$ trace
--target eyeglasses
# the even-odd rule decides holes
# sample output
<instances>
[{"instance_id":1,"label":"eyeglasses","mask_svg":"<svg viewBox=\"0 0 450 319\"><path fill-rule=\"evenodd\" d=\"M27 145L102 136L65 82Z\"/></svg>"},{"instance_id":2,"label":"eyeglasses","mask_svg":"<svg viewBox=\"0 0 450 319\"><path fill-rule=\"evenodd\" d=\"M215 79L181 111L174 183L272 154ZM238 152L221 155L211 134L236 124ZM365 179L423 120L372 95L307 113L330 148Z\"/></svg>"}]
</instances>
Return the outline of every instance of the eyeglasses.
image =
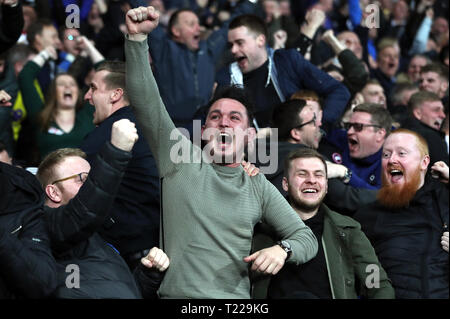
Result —
<instances>
[{"instance_id":1,"label":"eyeglasses","mask_svg":"<svg viewBox=\"0 0 450 319\"><path fill-rule=\"evenodd\" d=\"M347 131L351 129L353 127L356 133L357 132L361 132L364 128L365 127L374 127L381 128L381 126L377 125L369 124L357 123L345 122L347 123L343 123L344 129Z\"/></svg>"},{"instance_id":2,"label":"eyeglasses","mask_svg":"<svg viewBox=\"0 0 450 319\"><path fill-rule=\"evenodd\" d=\"M81 183L83 183L85 182L87 178L89 173L87 172L83 172L76 174L68 177L57 180L50 184L52 184L53 185L59 182L65 181L73 178L78 177L78 181Z\"/></svg>"},{"instance_id":3,"label":"eyeglasses","mask_svg":"<svg viewBox=\"0 0 450 319\"><path fill-rule=\"evenodd\" d=\"M309 121L301 124L295 127L296 128L298 129L302 127L310 124L313 123L315 127L317 126L316 121L316 115L314 112L313 118Z\"/></svg>"}]
</instances>

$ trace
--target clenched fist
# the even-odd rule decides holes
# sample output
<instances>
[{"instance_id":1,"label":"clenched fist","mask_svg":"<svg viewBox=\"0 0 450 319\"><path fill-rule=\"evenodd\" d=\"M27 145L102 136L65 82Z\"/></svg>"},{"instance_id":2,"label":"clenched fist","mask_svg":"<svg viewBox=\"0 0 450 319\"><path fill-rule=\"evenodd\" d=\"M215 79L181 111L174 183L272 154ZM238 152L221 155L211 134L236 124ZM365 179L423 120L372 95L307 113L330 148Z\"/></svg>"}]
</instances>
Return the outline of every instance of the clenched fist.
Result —
<instances>
[{"instance_id":1,"label":"clenched fist","mask_svg":"<svg viewBox=\"0 0 450 319\"><path fill-rule=\"evenodd\" d=\"M140 7L133 9L129 10L126 15L126 21L125 21L128 34L131 35L147 35L157 27L159 23L159 12L151 6L147 7Z\"/></svg>"},{"instance_id":2,"label":"clenched fist","mask_svg":"<svg viewBox=\"0 0 450 319\"><path fill-rule=\"evenodd\" d=\"M113 123L112 127L111 136L111 144L120 149L128 152L132 149L138 138L137 130L134 123L133 123L127 119L123 119Z\"/></svg>"}]
</instances>

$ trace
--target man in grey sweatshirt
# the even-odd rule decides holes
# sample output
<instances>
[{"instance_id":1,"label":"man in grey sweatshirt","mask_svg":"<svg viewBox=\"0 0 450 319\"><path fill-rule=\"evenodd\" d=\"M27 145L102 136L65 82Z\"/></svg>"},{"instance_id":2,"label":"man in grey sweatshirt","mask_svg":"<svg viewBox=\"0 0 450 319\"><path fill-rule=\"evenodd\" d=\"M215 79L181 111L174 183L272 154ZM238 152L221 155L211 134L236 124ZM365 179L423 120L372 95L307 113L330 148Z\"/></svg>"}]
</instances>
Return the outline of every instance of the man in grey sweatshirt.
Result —
<instances>
[{"instance_id":1,"label":"man in grey sweatshirt","mask_svg":"<svg viewBox=\"0 0 450 319\"><path fill-rule=\"evenodd\" d=\"M245 145L255 138L255 130L250 126L251 114L240 90L229 89L212 99L205 124L202 128L202 138L207 144L203 149L191 143L174 125L168 114L162 101L148 61L147 35L158 25L159 14L151 7L140 7L129 11L126 16L127 36L125 42L127 70L127 87L132 105L156 160L162 183L162 212L161 247L171 259L171 265L166 273L158 293L161 298L250 298L249 263L252 270L268 274L276 274L286 262L298 264L306 262L317 254L317 241L311 230L299 219L294 211L273 185L261 174L250 178L240 165ZM279 244L250 254L254 225L261 220L273 226L280 240Z\"/></svg>"}]
</instances>

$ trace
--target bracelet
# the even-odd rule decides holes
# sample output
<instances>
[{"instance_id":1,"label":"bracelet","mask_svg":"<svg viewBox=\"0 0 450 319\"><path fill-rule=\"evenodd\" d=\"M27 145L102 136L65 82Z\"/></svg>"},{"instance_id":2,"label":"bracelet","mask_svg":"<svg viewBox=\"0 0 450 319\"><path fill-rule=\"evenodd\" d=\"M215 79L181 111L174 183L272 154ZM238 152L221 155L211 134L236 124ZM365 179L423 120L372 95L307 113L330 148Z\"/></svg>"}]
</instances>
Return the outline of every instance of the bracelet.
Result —
<instances>
[{"instance_id":1,"label":"bracelet","mask_svg":"<svg viewBox=\"0 0 450 319\"><path fill-rule=\"evenodd\" d=\"M352 172L351 170L347 168L347 170L342 179L342 181L346 184L350 182L352 176Z\"/></svg>"},{"instance_id":2,"label":"bracelet","mask_svg":"<svg viewBox=\"0 0 450 319\"><path fill-rule=\"evenodd\" d=\"M43 50L39 53L39 57L40 56L45 60L43 61L47 61L50 58L50 54L45 50Z\"/></svg>"}]
</instances>

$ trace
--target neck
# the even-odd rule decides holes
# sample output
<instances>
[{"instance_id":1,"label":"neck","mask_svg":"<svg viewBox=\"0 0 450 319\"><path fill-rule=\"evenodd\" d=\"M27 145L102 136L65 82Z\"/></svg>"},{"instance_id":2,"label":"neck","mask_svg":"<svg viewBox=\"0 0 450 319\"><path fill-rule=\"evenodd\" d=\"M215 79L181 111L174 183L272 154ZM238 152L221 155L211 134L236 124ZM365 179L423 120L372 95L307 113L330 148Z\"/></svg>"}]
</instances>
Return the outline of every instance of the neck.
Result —
<instances>
[{"instance_id":1,"label":"neck","mask_svg":"<svg viewBox=\"0 0 450 319\"><path fill-rule=\"evenodd\" d=\"M315 216L318 212L320 206L314 209L309 211L309 210L307 211L303 208L298 207L295 203L290 202L291 206L300 217L303 221L307 220ZM288 200L291 201L291 199Z\"/></svg>"},{"instance_id":2,"label":"neck","mask_svg":"<svg viewBox=\"0 0 450 319\"><path fill-rule=\"evenodd\" d=\"M60 120L65 121L72 120L75 116L75 108L71 108L69 109L58 109L56 116L57 119Z\"/></svg>"}]
</instances>

